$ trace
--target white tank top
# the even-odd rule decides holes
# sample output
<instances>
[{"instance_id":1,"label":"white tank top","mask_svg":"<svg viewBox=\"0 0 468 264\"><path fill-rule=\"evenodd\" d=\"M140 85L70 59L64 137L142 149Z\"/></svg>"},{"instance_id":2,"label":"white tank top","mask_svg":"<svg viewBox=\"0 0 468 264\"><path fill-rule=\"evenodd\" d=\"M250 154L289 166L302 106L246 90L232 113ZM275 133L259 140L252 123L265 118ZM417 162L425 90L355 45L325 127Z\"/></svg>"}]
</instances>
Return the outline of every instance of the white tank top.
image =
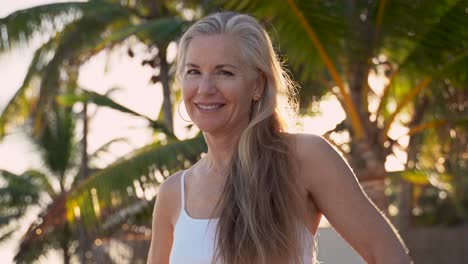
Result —
<instances>
[{"instance_id":1,"label":"white tank top","mask_svg":"<svg viewBox=\"0 0 468 264\"><path fill-rule=\"evenodd\" d=\"M184 177L187 170L182 172L181 181L181 208L179 216L174 229L172 250L171 251L169 264L210 264L214 254L215 244L215 234L218 218L210 219L198 219L190 217L185 210L184 185ZM305 264L316 264L314 253L315 242L313 234L304 226L304 233L305 231L303 262Z\"/></svg>"}]
</instances>

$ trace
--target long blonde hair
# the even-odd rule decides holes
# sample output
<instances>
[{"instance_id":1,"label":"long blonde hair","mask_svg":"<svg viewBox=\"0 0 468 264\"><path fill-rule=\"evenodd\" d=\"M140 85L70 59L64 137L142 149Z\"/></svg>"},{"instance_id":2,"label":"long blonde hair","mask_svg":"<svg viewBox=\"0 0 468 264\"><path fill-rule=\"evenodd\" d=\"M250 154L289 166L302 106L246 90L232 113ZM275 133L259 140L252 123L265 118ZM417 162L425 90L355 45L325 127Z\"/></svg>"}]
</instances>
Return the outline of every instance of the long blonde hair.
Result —
<instances>
[{"instance_id":1,"label":"long blonde hair","mask_svg":"<svg viewBox=\"0 0 468 264\"><path fill-rule=\"evenodd\" d=\"M221 212L216 231L217 245L213 262L220 260L227 264L262 263L302 263L304 232L303 221L305 204L298 190L296 166L292 163L290 147L285 134L285 113L295 111L295 105L290 96L294 89L292 82L283 69L275 53L269 36L256 19L248 15L229 12L223 12L210 15L198 21L189 28L180 39L177 60L177 79L182 79L187 48L194 37L202 35L231 34L239 39L244 58L263 73L266 79L262 98L252 104L250 122L240 137L238 147L233 155L228 175L221 198L217 205Z\"/></svg>"}]
</instances>

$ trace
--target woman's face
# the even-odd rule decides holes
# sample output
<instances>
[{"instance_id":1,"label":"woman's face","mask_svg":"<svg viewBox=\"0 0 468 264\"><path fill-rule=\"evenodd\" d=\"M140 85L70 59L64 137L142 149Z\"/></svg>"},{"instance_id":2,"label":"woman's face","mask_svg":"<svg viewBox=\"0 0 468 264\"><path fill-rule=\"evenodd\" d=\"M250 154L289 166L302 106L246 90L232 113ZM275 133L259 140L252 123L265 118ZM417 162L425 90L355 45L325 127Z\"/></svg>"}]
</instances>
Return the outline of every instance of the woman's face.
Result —
<instances>
[{"instance_id":1,"label":"woman's face","mask_svg":"<svg viewBox=\"0 0 468 264\"><path fill-rule=\"evenodd\" d=\"M193 38L188 46L182 78L182 95L188 113L193 122L204 132L212 134L229 133L241 130L248 124L250 110L253 98L261 95L260 84L257 79L257 70L246 62L241 53L239 40L228 34L218 34L207 36L198 36Z\"/></svg>"}]
</instances>

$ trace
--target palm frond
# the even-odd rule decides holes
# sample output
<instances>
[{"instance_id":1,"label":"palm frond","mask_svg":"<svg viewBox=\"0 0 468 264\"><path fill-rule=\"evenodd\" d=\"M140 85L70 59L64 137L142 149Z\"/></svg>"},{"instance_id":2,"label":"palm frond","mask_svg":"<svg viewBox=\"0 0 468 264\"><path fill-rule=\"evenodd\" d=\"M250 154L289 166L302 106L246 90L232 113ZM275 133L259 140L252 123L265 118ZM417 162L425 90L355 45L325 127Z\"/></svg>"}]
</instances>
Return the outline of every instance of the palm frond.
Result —
<instances>
[{"instance_id":1,"label":"palm frond","mask_svg":"<svg viewBox=\"0 0 468 264\"><path fill-rule=\"evenodd\" d=\"M18 175L5 170L0 170L0 178L5 181L3 186L0 189L0 194L2 197L1 202L3 206L2 210L11 206L21 208L26 207L32 204L39 202L39 195L41 191L34 181L32 181L30 177L31 173L26 173Z\"/></svg>"},{"instance_id":2,"label":"palm frond","mask_svg":"<svg viewBox=\"0 0 468 264\"><path fill-rule=\"evenodd\" d=\"M305 17L303 13L299 10L294 0L288 0L288 2L295 15L304 29L316 49L328 72L333 80L339 88L341 97L343 98L344 108L350 117L353 128L355 134L357 139L361 139L365 135L364 133L363 122L359 116L357 108L345 86L343 81L338 72L336 67L328 53L325 50L324 46L313 28L310 23Z\"/></svg>"},{"instance_id":3,"label":"palm frond","mask_svg":"<svg viewBox=\"0 0 468 264\"><path fill-rule=\"evenodd\" d=\"M0 118L0 138L4 137L15 123L18 125L23 123L27 117L34 116L36 128L41 119L40 114L47 111L48 102L50 103L52 95L57 94L57 90L61 87L59 79L59 68L66 62L87 48L93 47L93 43L99 43L100 37L108 25L128 15L123 10L110 8L104 9L100 8L92 12L97 12L101 10L102 14L96 17L92 17L91 14L67 25L61 32L57 34L36 51L25 78L21 87L10 100L4 109Z\"/></svg>"},{"instance_id":4,"label":"palm frond","mask_svg":"<svg viewBox=\"0 0 468 264\"><path fill-rule=\"evenodd\" d=\"M19 249L14 258L16 263L32 263L51 249L57 249L61 248L61 244L64 239L70 240L70 234L66 226L64 202L66 194L64 193L59 196L44 210L38 215L36 220L31 224L26 232L21 239Z\"/></svg>"},{"instance_id":5,"label":"palm frond","mask_svg":"<svg viewBox=\"0 0 468 264\"><path fill-rule=\"evenodd\" d=\"M6 170L0 170L0 179L2 184L0 188L0 230L5 234L10 232L3 229L9 229L10 224L25 216L26 211L30 208L34 206L40 205L40 197L44 188L52 187L44 184L39 179L40 172L32 170L26 172L19 175L13 173Z\"/></svg>"},{"instance_id":6,"label":"palm frond","mask_svg":"<svg viewBox=\"0 0 468 264\"><path fill-rule=\"evenodd\" d=\"M98 158L101 154L106 153L110 153L109 149L114 143L123 142L129 144L129 140L126 138L120 137L122 138L116 138L111 140L107 142L102 145L92 153L89 156L89 160L93 160Z\"/></svg>"},{"instance_id":7,"label":"palm frond","mask_svg":"<svg viewBox=\"0 0 468 264\"><path fill-rule=\"evenodd\" d=\"M1 33L0 52L5 51L19 44L25 44L36 34L51 34L80 16L82 11L85 6L89 5L89 3L79 2L71 2L67 3L58 3L38 6L17 11L5 17L0 19L0 29Z\"/></svg>"},{"instance_id":8,"label":"palm frond","mask_svg":"<svg viewBox=\"0 0 468 264\"><path fill-rule=\"evenodd\" d=\"M128 19L128 12L117 7L106 9L101 8L92 12L69 24L59 33L47 43L36 53L22 87L12 99L5 109L0 124L0 132L5 133L5 128L10 126L9 121L13 119L20 109L24 111L25 108L20 107L20 98L24 95L26 90L34 89L33 97L29 100L30 107L26 108L29 112L23 114L33 117L34 134L38 135L43 123L43 113L47 112L54 95L58 94L62 87L65 80L61 80L60 70L63 65L70 64L74 64L73 60L81 53L92 51L97 52L95 45L99 44L105 36L103 34L109 26L122 20ZM31 84L32 76L38 76L39 81ZM97 14L98 10L102 13Z\"/></svg>"},{"instance_id":9,"label":"palm frond","mask_svg":"<svg viewBox=\"0 0 468 264\"><path fill-rule=\"evenodd\" d=\"M397 0L388 2L382 26L381 52L388 56L391 61L401 64L410 57L410 54L414 52L421 52L425 43L438 43L443 44L447 39L451 32L445 31L448 27L455 26L457 32L459 27L463 27L463 23L456 25L456 23L461 22L466 18L464 11L466 3L462 0L449 0L411 1ZM454 35L449 38L463 39L463 36L458 36ZM455 12L455 8L462 8L460 13ZM431 47L432 51L439 52L435 47ZM455 20L451 22L443 20L446 19ZM412 56L416 58L419 56Z\"/></svg>"},{"instance_id":10,"label":"palm frond","mask_svg":"<svg viewBox=\"0 0 468 264\"><path fill-rule=\"evenodd\" d=\"M107 1L90 1L88 2L74 2L56 3L37 6L30 8L17 11L5 17L0 19L0 53L13 47L26 44L36 35L52 35L56 32L60 31L67 25L85 15L92 16L106 12L124 9L117 4L113 4Z\"/></svg>"},{"instance_id":11,"label":"palm frond","mask_svg":"<svg viewBox=\"0 0 468 264\"><path fill-rule=\"evenodd\" d=\"M163 44L167 45L168 43L177 39L190 24L190 22L183 20L176 16L168 17L152 20L144 24L138 25L133 28L129 28L129 30L134 32L140 40L148 44L154 43L159 44Z\"/></svg>"},{"instance_id":12,"label":"palm frond","mask_svg":"<svg viewBox=\"0 0 468 264\"><path fill-rule=\"evenodd\" d=\"M259 1L218 1L224 3L224 9L250 13L263 21L279 51L283 52L284 60L293 67L303 67L301 71L303 75L295 77L301 80L307 79L317 80L326 75L329 79L330 75L326 71L324 60L320 56L319 51L307 36L307 31L300 23L298 16L291 7L288 1L271 1L261 0ZM298 9L302 14L305 21L310 25L318 39L322 44L324 53L328 54L329 60L335 64L337 70L340 74L339 78L344 79L342 66L341 68L344 48L342 39L346 36L345 6L341 2L335 1L294 1Z\"/></svg>"},{"instance_id":13,"label":"palm frond","mask_svg":"<svg viewBox=\"0 0 468 264\"><path fill-rule=\"evenodd\" d=\"M451 192L453 188L452 184L453 182L454 176L447 173L440 173L436 171L432 170L424 169L414 169L416 170L395 171L389 173L390 177L399 178L403 179L403 180L416 185L431 185L439 189L446 190Z\"/></svg>"},{"instance_id":14,"label":"palm frond","mask_svg":"<svg viewBox=\"0 0 468 264\"><path fill-rule=\"evenodd\" d=\"M6 231L2 232L2 234L0 234L0 245L4 242L9 240L12 236L17 230L17 228L19 227L15 226L10 228Z\"/></svg>"},{"instance_id":15,"label":"palm frond","mask_svg":"<svg viewBox=\"0 0 468 264\"><path fill-rule=\"evenodd\" d=\"M89 91L81 88L82 92L80 95L72 94L67 94L56 97L61 104L70 106L77 102L91 102L99 106L106 107L125 113L133 115L137 117L146 119L150 125L153 129L157 129L161 131L171 138L175 140L175 135L160 122L154 120L144 115L138 113L116 102L107 96L97 93L93 91Z\"/></svg>"},{"instance_id":16,"label":"palm frond","mask_svg":"<svg viewBox=\"0 0 468 264\"><path fill-rule=\"evenodd\" d=\"M395 61L399 63L401 68L400 72L410 71L422 75L428 74L439 71L441 66L446 64L456 58L462 53L466 53L468 46L465 40L468 38L468 33L464 25L468 22L468 18L465 12L466 2L462 1L436 1L439 2L436 6L430 8L439 13L434 17L426 17L432 21L425 24L420 21L416 23L424 25L425 32L412 32L409 27L404 38L409 38L411 41L411 49L406 50L406 56L401 60L395 57ZM387 49L386 54L392 58L394 53L402 48L393 50ZM393 41L401 40L401 38L392 38ZM450 4L441 4L445 2L450 2ZM416 19L412 18L414 24ZM395 45L389 42L388 45ZM390 33L389 40L392 35ZM426 9L425 12L430 12Z\"/></svg>"},{"instance_id":17,"label":"palm frond","mask_svg":"<svg viewBox=\"0 0 468 264\"><path fill-rule=\"evenodd\" d=\"M409 102L413 101L422 90L429 86L433 79L437 78L446 77L445 73L449 71L453 73L453 69L458 69L460 66L468 64L468 52L465 51L449 62L445 65L440 65L440 66L437 72L433 72L432 76L427 77L424 79L404 96L399 102L395 110L391 113L389 117L386 121L384 127L382 131L381 138L384 139L386 138L389 130L396 117Z\"/></svg>"},{"instance_id":18,"label":"palm frond","mask_svg":"<svg viewBox=\"0 0 468 264\"><path fill-rule=\"evenodd\" d=\"M156 194L159 183L166 177L177 170L186 168L197 161L202 153L206 151L206 145L202 136L198 137L184 141L172 142L163 146L156 144L146 146L117 161L106 168L91 176L83 182L71 192L67 199L67 217L70 222L76 221L74 217L79 217L86 227L93 232L99 232L96 228L102 227L103 222L108 221L108 217L112 215L117 211L128 206L138 200L152 200Z\"/></svg>"},{"instance_id":19,"label":"palm frond","mask_svg":"<svg viewBox=\"0 0 468 264\"><path fill-rule=\"evenodd\" d=\"M70 162L72 161L75 147L76 148L74 135L75 133L75 125L76 121L73 116L72 109L70 108L62 108L57 106L53 106L50 113L46 113L48 122L44 124L44 127L41 134L34 141L36 144L37 149L41 155L45 166L52 172L59 177L63 177L65 173L70 166ZM60 179L62 185L64 179Z\"/></svg>"},{"instance_id":20,"label":"palm frond","mask_svg":"<svg viewBox=\"0 0 468 264\"><path fill-rule=\"evenodd\" d=\"M28 170L23 173L23 175L27 175L30 181L34 183L34 185L38 187L41 191L46 192L49 196L50 198L54 199L57 195L58 193L53 186L50 180L50 177L43 173L37 170Z\"/></svg>"},{"instance_id":21,"label":"palm frond","mask_svg":"<svg viewBox=\"0 0 468 264\"><path fill-rule=\"evenodd\" d=\"M39 87L39 96L37 104L40 108L34 109L35 127L42 123L42 118L41 114L51 104L54 95L60 94L60 91L63 89L61 85L60 72L61 67L66 64L76 64L80 62L75 61L80 54L88 52L92 50L96 53L96 47L102 40L108 27L117 22L123 20L128 20L128 12L120 9L112 9L108 10L103 10L102 13L91 16L87 15L76 21L68 25L60 34L59 42L52 60L48 64L42 73L41 83Z\"/></svg>"},{"instance_id":22,"label":"palm frond","mask_svg":"<svg viewBox=\"0 0 468 264\"><path fill-rule=\"evenodd\" d=\"M50 60L50 55L56 44L56 39L51 39L50 41L44 44L36 51L30 64L25 77L21 86L14 95L8 102L5 107L4 107L0 116L0 140L15 126L23 124L29 116L31 108L34 107L37 94L36 88L36 84L32 82L37 79L40 73L49 62Z\"/></svg>"}]
</instances>

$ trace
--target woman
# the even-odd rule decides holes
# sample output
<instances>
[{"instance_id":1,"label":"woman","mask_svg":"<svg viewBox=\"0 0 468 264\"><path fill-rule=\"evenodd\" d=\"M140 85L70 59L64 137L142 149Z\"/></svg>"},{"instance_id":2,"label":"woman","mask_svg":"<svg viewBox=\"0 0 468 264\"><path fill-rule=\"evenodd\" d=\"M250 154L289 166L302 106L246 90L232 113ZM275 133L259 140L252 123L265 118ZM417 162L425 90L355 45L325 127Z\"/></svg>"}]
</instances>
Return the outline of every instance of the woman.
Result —
<instances>
[{"instance_id":1,"label":"woman","mask_svg":"<svg viewBox=\"0 0 468 264\"><path fill-rule=\"evenodd\" d=\"M203 133L208 146L208 153L190 169L172 175L160 186L153 216L153 231L148 263L159 264L225 263L229 264L248 263L315 263L315 235L322 214L368 263L410 263L405 248L390 224L363 193L353 173L346 163L322 137L312 135L287 133L283 122L284 112L291 109L288 97L291 93L292 85L276 56L267 33L253 17L229 12L212 14L192 25L182 37L179 45L177 77L182 86L183 100L192 121Z\"/></svg>"}]
</instances>

